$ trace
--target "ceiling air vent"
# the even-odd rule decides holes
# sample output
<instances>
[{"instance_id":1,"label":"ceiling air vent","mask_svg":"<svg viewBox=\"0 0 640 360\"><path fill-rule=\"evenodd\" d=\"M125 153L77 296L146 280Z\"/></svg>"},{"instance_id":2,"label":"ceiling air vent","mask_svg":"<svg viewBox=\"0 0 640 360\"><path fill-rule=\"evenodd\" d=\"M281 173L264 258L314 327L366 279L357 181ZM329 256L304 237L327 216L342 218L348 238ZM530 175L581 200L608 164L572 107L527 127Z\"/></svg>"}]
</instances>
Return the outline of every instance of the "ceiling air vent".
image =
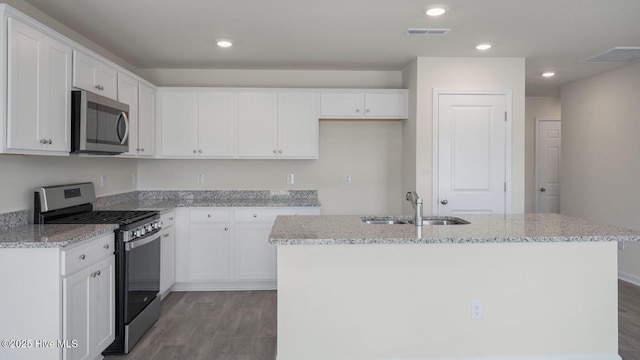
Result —
<instances>
[{"instance_id":1,"label":"ceiling air vent","mask_svg":"<svg viewBox=\"0 0 640 360\"><path fill-rule=\"evenodd\" d=\"M452 29L438 29L418 28L408 28L406 34L409 35L445 35Z\"/></svg>"},{"instance_id":2,"label":"ceiling air vent","mask_svg":"<svg viewBox=\"0 0 640 360\"><path fill-rule=\"evenodd\" d=\"M640 48L636 47L616 47L603 52L593 56L587 58L581 61L583 63L629 63L634 62L640 60Z\"/></svg>"}]
</instances>

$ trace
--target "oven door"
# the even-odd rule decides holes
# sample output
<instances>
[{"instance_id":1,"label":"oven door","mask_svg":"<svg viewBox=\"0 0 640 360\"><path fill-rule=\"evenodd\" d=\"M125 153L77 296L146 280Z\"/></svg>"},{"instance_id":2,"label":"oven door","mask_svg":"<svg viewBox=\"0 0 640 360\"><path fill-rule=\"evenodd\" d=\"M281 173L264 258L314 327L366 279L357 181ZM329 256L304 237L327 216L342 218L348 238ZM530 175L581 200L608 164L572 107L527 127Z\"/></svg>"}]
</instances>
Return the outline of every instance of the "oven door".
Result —
<instances>
[{"instance_id":1,"label":"oven door","mask_svg":"<svg viewBox=\"0 0 640 360\"><path fill-rule=\"evenodd\" d=\"M125 269L124 279L125 293L125 324L128 324L139 314L155 299L159 292L160 284L160 235L156 232L146 237L125 243L124 263Z\"/></svg>"}]
</instances>

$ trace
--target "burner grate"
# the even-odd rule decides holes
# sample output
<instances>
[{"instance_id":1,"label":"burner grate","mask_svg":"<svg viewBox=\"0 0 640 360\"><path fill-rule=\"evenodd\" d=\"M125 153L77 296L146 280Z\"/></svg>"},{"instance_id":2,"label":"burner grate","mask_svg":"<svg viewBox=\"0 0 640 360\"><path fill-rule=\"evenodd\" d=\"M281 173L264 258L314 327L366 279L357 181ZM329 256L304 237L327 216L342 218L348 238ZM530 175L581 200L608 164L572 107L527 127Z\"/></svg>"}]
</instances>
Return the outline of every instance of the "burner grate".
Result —
<instances>
[{"instance_id":1,"label":"burner grate","mask_svg":"<svg viewBox=\"0 0 640 360\"><path fill-rule=\"evenodd\" d=\"M51 224L118 224L122 225L132 223L149 217L158 213L154 211L93 211L89 212L84 212L52 220L47 220L46 223Z\"/></svg>"}]
</instances>

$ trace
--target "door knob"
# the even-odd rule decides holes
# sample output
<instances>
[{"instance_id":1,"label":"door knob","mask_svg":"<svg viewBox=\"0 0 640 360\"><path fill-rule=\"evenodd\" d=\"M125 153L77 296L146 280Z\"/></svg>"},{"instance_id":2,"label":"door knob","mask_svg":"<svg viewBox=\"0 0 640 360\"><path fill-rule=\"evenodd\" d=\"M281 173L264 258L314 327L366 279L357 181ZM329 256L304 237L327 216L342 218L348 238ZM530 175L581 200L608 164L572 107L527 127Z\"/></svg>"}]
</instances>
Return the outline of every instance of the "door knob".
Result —
<instances>
[{"instance_id":1,"label":"door knob","mask_svg":"<svg viewBox=\"0 0 640 360\"><path fill-rule=\"evenodd\" d=\"M545 192L546 190L546 188L542 187L541 189L540 187L540 192Z\"/></svg>"},{"instance_id":2,"label":"door knob","mask_svg":"<svg viewBox=\"0 0 640 360\"><path fill-rule=\"evenodd\" d=\"M446 199L445 199L441 201L442 206L443 205L447 205L448 204L448 200Z\"/></svg>"}]
</instances>

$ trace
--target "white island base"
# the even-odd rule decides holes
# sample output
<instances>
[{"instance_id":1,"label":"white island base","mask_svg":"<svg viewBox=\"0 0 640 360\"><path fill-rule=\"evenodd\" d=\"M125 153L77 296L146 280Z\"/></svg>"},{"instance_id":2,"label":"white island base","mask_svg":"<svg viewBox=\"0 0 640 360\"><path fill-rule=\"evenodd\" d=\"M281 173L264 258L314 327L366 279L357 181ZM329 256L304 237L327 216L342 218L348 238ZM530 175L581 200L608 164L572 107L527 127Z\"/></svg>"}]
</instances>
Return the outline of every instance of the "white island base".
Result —
<instances>
[{"instance_id":1,"label":"white island base","mask_svg":"<svg viewBox=\"0 0 640 360\"><path fill-rule=\"evenodd\" d=\"M421 359L618 360L617 285L617 242L596 242L403 244L317 245L278 245L278 360L336 360L343 359L416 360ZM471 320L471 301L482 301L482 320Z\"/></svg>"}]
</instances>

